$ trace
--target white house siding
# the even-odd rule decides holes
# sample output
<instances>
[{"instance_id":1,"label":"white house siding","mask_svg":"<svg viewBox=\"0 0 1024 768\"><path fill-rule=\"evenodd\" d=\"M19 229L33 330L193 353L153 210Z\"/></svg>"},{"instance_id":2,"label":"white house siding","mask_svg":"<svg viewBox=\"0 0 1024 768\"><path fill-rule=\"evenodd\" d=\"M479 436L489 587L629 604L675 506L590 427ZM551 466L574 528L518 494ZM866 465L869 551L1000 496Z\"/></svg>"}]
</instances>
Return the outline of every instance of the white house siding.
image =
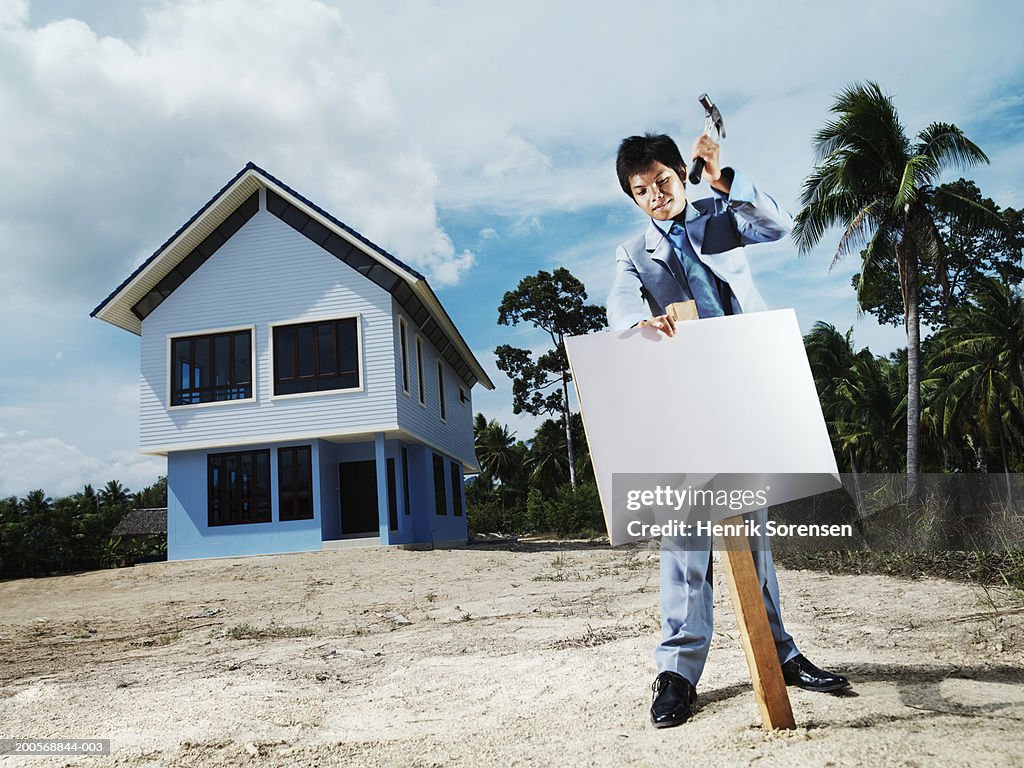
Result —
<instances>
[{"instance_id":1,"label":"white house siding","mask_svg":"<svg viewBox=\"0 0 1024 768\"><path fill-rule=\"evenodd\" d=\"M141 346L140 443L143 452L209 446L230 446L270 440L370 432L396 425L396 381L392 302L390 294L262 209L143 321ZM344 316L359 315L362 391L273 398L269 324ZM167 409L169 368L167 335L188 335L216 329L255 326L255 400Z\"/></svg>"},{"instance_id":2,"label":"white house siding","mask_svg":"<svg viewBox=\"0 0 1024 768\"><path fill-rule=\"evenodd\" d=\"M446 420L441 422L437 373L437 362L440 356L438 351L401 309L396 301L393 308L395 314L393 346L394 350L394 369L398 406L398 425L437 449L448 457L460 460L464 465L477 466L472 425L473 414L470 388L443 358L446 404ZM410 386L408 396L402 389L401 349L398 315L404 317L407 325ZM417 335L421 340L424 355L423 366L425 390L425 405L420 405L416 350ZM460 402L459 387L467 394L467 402Z\"/></svg>"}]
</instances>

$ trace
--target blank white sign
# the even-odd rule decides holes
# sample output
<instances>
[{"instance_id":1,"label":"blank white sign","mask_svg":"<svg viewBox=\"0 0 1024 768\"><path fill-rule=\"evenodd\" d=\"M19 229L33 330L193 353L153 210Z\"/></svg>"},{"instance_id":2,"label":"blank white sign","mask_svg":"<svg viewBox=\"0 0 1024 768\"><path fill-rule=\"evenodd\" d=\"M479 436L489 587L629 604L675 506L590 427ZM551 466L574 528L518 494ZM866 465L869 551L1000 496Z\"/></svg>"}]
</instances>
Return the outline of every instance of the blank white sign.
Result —
<instances>
[{"instance_id":1,"label":"blank white sign","mask_svg":"<svg viewBox=\"0 0 1024 768\"><path fill-rule=\"evenodd\" d=\"M645 536L626 536L623 525L613 525L612 476L621 473L686 475L705 479L723 474L765 475L772 488L769 504L778 504L839 487L838 472L794 310L786 309L677 323L675 338L647 328L602 332L565 340L612 545ZM827 481L807 482L807 477L828 475ZM746 506L740 513L764 505Z\"/></svg>"}]
</instances>

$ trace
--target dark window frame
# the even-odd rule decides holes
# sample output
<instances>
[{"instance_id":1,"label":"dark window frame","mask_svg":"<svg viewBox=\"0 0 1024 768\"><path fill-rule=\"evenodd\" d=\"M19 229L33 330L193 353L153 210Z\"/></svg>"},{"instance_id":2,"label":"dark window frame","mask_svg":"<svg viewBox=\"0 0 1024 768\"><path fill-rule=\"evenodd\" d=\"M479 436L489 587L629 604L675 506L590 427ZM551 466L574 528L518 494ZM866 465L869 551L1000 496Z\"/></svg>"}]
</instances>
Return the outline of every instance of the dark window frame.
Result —
<instances>
[{"instance_id":1,"label":"dark window frame","mask_svg":"<svg viewBox=\"0 0 1024 768\"><path fill-rule=\"evenodd\" d=\"M272 396L276 398L331 393L362 391L363 387L363 370L360 314L337 317L272 324L270 330L272 353ZM331 340L325 356L322 344L326 334ZM287 362L292 375L282 376L282 365ZM344 367L346 358L350 358L355 367ZM348 341L354 342L354 351L344 344ZM290 348L290 360L283 359ZM353 382L343 386L336 385L344 381Z\"/></svg>"},{"instance_id":2,"label":"dark window frame","mask_svg":"<svg viewBox=\"0 0 1024 768\"><path fill-rule=\"evenodd\" d=\"M312 445L281 447L277 449L279 521L308 520L314 519L312 456ZM283 454L290 457L290 471L294 473L306 469L305 477L291 477L291 490L286 490ZM305 454L305 467L300 466L298 459ZM303 484L308 490L301 490Z\"/></svg>"},{"instance_id":3,"label":"dark window frame","mask_svg":"<svg viewBox=\"0 0 1024 768\"><path fill-rule=\"evenodd\" d=\"M399 316L399 346L401 358L401 367L403 391L406 395L410 395L410 384L408 352L408 326L404 318Z\"/></svg>"},{"instance_id":4,"label":"dark window frame","mask_svg":"<svg viewBox=\"0 0 1024 768\"><path fill-rule=\"evenodd\" d=\"M423 361L423 356L422 339L418 334L416 340L417 365L418 383L419 391L418 389L419 402L421 406L426 407L426 402Z\"/></svg>"},{"instance_id":5,"label":"dark window frame","mask_svg":"<svg viewBox=\"0 0 1024 768\"><path fill-rule=\"evenodd\" d=\"M168 408L178 408L242 402L255 400L254 350L253 345L255 331L252 326L168 336ZM207 343L207 373L200 380L204 382L207 378L214 383L184 387L183 365L191 366L187 376L190 384L195 380L197 371L201 372L197 345ZM218 352L222 341L227 344L227 367L229 382L225 384L217 384ZM242 346L248 361L247 370L237 364L237 349ZM179 350L182 344L188 344L188 352L179 358ZM246 340L240 343L237 337L245 335Z\"/></svg>"},{"instance_id":6,"label":"dark window frame","mask_svg":"<svg viewBox=\"0 0 1024 768\"><path fill-rule=\"evenodd\" d=\"M397 505L397 483L396 460L394 457L388 457L385 462L386 470L389 529L390 533L399 531L399 521Z\"/></svg>"},{"instance_id":7,"label":"dark window frame","mask_svg":"<svg viewBox=\"0 0 1024 768\"><path fill-rule=\"evenodd\" d=\"M208 527L219 527L229 525L272 523L270 455L269 449L262 450L225 452L207 455L207 485ZM245 495L245 481L241 468L246 458L255 469L255 477L249 480L249 493ZM227 486L221 487L220 479L225 473L229 474ZM229 477L232 471L237 473L233 480ZM246 502L249 506L249 513L244 512ZM227 509L220 508L226 501ZM265 470L265 475L260 476L261 469Z\"/></svg>"},{"instance_id":8,"label":"dark window frame","mask_svg":"<svg viewBox=\"0 0 1024 768\"><path fill-rule=\"evenodd\" d=\"M435 514L439 516L447 516L448 512L447 497L444 466L444 458L438 454L432 454L433 460L434 491L435 509Z\"/></svg>"},{"instance_id":9,"label":"dark window frame","mask_svg":"<svg viewBox=\"0 0 1024 768\"><path fill-rule=\"evenodd\" d=\"M404 515L411 515L410 489L409 474L409 465L408 452L406 446L401 447L403 487Z\"/></svg>"},{"instance_id":10,"label":"dark window frame","mask_svg":"<svg viewBox=\"0 0 1024 768\"><path fill-rule=\"evenodd\" d=\"M458 517L463 517L463 511L462 475L459 465L455 462L450 462L450 471L452 486L453 516Z\"/></svg>"},{"instance_id":11,"label":"dark window frame","mask_svg":"<svg viewBox=\"0 0 1024 768\"><path fill-rule=\"evenodd\" d=\"M445 386L443 365L443 361L439 358L437 362L438 391L439 399L439 414L441 422L446 422L446 409Z\"/></svg>"}]
</instances>

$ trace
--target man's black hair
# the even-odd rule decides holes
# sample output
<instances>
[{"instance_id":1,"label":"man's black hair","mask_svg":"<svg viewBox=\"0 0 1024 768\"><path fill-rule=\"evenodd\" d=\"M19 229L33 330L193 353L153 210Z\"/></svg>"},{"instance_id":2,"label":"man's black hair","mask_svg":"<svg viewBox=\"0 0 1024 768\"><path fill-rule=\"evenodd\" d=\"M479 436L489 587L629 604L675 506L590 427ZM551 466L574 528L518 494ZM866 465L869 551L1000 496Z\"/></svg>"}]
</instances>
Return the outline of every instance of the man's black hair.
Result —
<instances>
[{"instance_id":1,"label":"man's black hair","mask_svg":"<svg viewBox=\"0 0 1024 768\"><path fill-rule=\"evenodd\" d=\"M617 157L616 168L621 187L628 197L634 199L630 185L630 179L633 175L645 173L654 162L659 162L676 171L685 184L685 163L677 146L673 139L667 135L647 132L642 136L637 135L628 137L621 142Z\"/></svg>"}]
</instances>

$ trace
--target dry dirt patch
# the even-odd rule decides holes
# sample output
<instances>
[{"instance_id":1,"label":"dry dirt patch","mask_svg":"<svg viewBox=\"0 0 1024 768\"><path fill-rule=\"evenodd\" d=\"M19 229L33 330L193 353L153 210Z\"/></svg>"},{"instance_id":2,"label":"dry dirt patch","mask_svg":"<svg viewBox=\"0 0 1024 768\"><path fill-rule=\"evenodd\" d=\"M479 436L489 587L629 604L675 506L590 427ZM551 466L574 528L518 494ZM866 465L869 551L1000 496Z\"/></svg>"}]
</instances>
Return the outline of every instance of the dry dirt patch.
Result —
<instances>
[{"instance_id":1,"label":"dry dirt patch","mask_svg":"<svg viewBox=\"0 0 1024 768\"><path fill-rule=\"evenodd\" d=\"M684 753L703 766L932 766L1024 766L1024 614L1011 595L944 581L780 571L785 623L802 649L817 664L848 672L855 690L845 697L790 690L798 730L779 734L762 733L724 584L716 584L716 636L699 693L702 707L691 724L660 732L648 726L653 645L658 631L657 553L651 549L539 544L512 549L495 546L431 551L371 549L144 565L126 569L0 583L0 724L0 737L110 737L114 754L106 758L35 758L21 761L32 766L94 764L123 766L434 765L667 765Z\"/></svg>"}]
</instances>

